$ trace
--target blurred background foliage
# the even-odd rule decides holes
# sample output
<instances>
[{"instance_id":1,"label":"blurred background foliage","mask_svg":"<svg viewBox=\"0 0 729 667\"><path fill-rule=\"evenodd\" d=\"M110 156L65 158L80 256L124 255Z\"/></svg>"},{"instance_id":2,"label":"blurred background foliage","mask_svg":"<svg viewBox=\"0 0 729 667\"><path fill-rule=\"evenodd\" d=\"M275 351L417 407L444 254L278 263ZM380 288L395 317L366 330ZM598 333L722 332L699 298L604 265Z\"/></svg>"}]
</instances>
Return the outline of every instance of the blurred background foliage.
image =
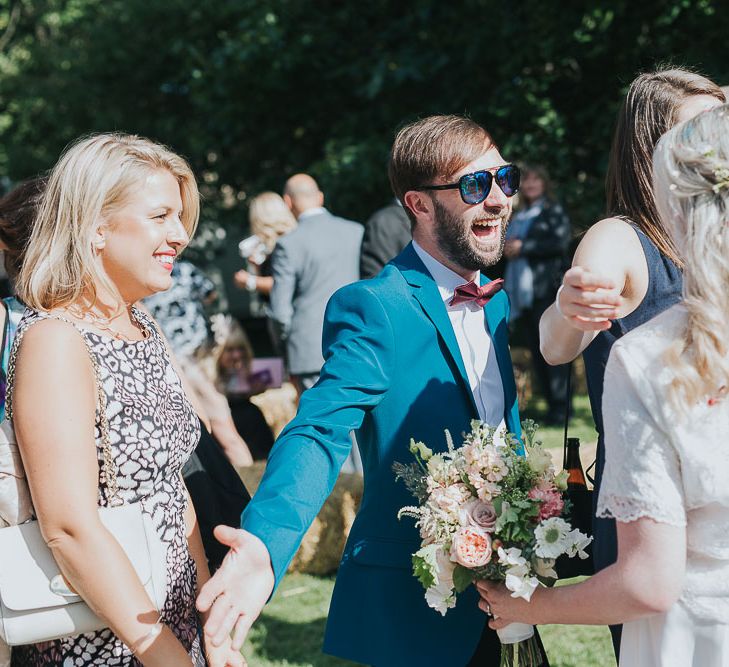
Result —
<instances>
[{"instance_id":1,"label":"blurred background foliage","mask_svg":"<svg viewBox=\"0 0 729 667\"><path fill-rule=\"evenodd\" d=\"M407 120L433 113L467 113L491 131L508 159L536 161L548 166L577 228L588 226L603 210L603 181L614 117L624 89L637 72L667 60L697 68L721 83L729 83L725 41L729 31L729 15L721 0L662 0L546 3L539 0L420 0L416 3L375 0L365 3L286 0L0 0L0 176L7 186L50 167L68 142L88 132L115 130L139 133L166 143L191 160L206 196L197 258L210 262L227 247L225 230L237 240L246 233L246 199L265 189L280 190L287 175L306 170L318 178L333 212L361 221L390 198L385 164L394 131Z\"/></svg>"}]
</instances>

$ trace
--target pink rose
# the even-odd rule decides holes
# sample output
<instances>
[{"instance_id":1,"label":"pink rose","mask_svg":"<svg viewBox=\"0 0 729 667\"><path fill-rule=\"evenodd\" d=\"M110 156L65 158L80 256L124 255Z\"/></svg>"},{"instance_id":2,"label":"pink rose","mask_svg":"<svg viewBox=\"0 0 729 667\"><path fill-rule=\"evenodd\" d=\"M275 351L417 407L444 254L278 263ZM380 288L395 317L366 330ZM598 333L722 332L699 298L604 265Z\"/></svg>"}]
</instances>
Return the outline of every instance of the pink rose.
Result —
<instances>
[{"instance_id":1,"label":"pink rose","mask_svg":"<svg viewBox=\"0 0 729 667\"><path fill-rule=\"evenodd\" d=\"M540 506L538 520L542 521L549 518L561 515L564 505L562 497L556 489L546 490L538 487L532 489L527 496L531 499L540 501Z\"/></svg>"},{"instance_id":2,"label":"pink rose","mask_svg":"<svg viewBox=\"0 0 729 667\"><path fill-rule=\"evenodd\" d=\"M494 531L497 518L496 512L492 504L478 500L473 500L463 507L459 514L460 523L464 526L468 526L479 527L490 533Z\"/></svg>"},{"instance_id":3,"label":"pink rose","mask_svg":"<svg viewBox=\"0 0 729 667\"><path fill-rule=\"evenodd\" d=\"M488 532L480 528L471 526L465 526L458 529L453 538L450 556L452 560L467 568L472 568L483 567L490 561L492 554L492 549L491 538Z\"/></svg>"}]
</instances>

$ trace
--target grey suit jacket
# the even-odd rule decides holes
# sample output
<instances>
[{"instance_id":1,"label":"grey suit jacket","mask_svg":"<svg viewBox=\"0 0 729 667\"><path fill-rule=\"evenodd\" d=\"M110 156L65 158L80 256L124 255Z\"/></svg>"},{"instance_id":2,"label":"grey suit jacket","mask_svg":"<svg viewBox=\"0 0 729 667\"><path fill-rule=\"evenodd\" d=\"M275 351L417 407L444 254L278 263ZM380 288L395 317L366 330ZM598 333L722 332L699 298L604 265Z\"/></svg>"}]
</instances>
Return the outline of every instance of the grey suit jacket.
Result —
<instances>
[{"instance_id":1,"label":"grey suit jacket","mask_svg":"<svg viewBox=\"0 0 729 667\"><path fill-rule=\"evenodd\" d=\"M289 372L296 375L318 373L323 365L322 346L322 330L326 305L333 293L341 287L359 279L359 259L363 228L360 224L334 216L326 212L302 219L297 228L279 239L272 254L272 269L274 284L271 296L272 317L285 343Z\"/></svg>"}]
</instances>

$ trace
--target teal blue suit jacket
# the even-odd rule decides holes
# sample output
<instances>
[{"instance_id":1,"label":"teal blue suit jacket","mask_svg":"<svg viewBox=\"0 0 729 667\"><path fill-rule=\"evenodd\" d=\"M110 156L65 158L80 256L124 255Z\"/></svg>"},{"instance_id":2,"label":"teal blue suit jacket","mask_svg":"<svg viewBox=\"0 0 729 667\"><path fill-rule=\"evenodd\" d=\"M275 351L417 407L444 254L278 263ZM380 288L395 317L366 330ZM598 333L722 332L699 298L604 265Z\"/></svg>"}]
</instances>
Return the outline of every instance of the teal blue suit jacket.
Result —
<instances>
[{"instance_id":1,"label":"teal blue suit jacket","mask_svg":"<svg viewBox=\"0 0 729 667\"><path fill-rule=\"evenodd\" d=\"M486 616L477 607L477 595L473 586L460 596L456 607L444 617L426 605L423 588L411 573L411 556L419 547L419 536L412 519L397 520L398 509L414 502L402 483L396 483L391 468L393 461L410 462L409 439L421 440L436 451L446 450L444 430L448 428L455 438L470 428L470 421L478 415L454 333L437 286L410 244L375 278L348 285L333 295L326 312L323 341L325 363L318 384L303 394L297 415L282 433L271 452L261 486L242 515L242 527L260 537L269 550L277 584L282 577L303 536L332 489L351 446L350 431L355 431L364 466L364 495L343 554L332 599L323 651L375 666L464 666L472 656L484 627ZM516 390L507 339L508 299L501 291L485 306L485 319L494 343L504 390L507 429L520 436Z\"/></svg>"}]
</instances>

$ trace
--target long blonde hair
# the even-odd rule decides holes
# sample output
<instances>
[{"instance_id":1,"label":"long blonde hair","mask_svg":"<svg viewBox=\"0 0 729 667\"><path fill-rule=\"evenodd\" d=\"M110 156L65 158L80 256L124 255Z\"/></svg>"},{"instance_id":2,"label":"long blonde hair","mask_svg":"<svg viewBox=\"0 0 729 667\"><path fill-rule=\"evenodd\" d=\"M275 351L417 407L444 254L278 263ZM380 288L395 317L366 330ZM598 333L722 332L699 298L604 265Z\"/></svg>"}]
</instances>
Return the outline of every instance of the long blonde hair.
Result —
<instances>
[{"instance_id":1,"label":"long blonde hair","mask_svg":"<svg viewBox=\"0 0 729 667\"><path fill-rule=\"evenodd\" d=\"M729 385L729 339L726 334L729 323L729 104L703 113L668 132L659 142L654 158L655 195L659 213L681 255L684 264L683 301L688 314L685 335L674 343L668 351L666 361L674 374L669 397L675 407L688 406L716 395Z\"/></svg>"},{"instance_id":2,"label":"long blonde hair","mask_svg":"<svg viewBox=\"0 0 729 667\"><path fill-rule=\"evenodd\" d=\"M180 186L183 209L181 217L183 226L190 237L195 232L199 217L199 195L193 172L185 160L165 147L139 136L113 133L93 135L79 140L68 147L52 171L30 237L17 284L18 295L30 307L39 310L48 310L74 303L83 295L88 295L92 301L96 298L96 285L102 285L114 294L119 293L104 272L93 248L93 237L98 228L108 222L110 214L124 204L130 192L143 177L156 170L166 170L175 177Z\"/></svg>"},{"instance_id":3,"label":"long blonde hair","mask_svg":"<svg viewBox=\"0 0 729 667\"><path fill-rule=\"evenodd\" d=\"M268 253L272 251L279 236L293 230L297 224L296 219L280 195L274 192L267 191L260 194L252 199L249 208L249 218L251 229L251 233L256 235L266 246Z\"/></svg>"}]
</instances>

